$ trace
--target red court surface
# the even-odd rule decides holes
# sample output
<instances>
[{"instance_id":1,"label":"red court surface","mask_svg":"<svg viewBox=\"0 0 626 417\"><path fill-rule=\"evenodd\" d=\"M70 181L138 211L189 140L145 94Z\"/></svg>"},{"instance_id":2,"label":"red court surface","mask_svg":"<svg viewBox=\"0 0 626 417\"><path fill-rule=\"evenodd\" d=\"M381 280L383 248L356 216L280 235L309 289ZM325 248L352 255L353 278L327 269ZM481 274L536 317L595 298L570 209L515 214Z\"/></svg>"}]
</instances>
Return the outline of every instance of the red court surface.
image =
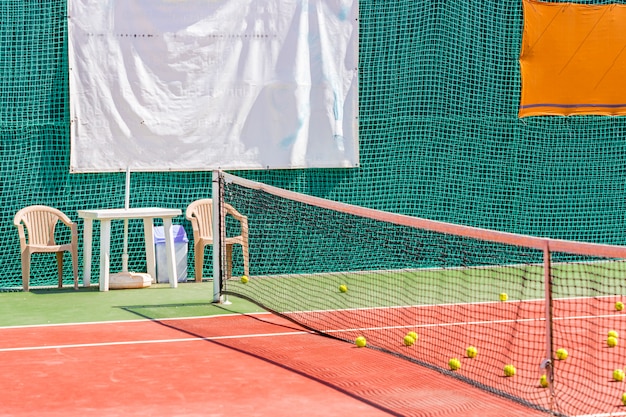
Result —
<instances>
[{"instance_id":1,"label":"red court surface","mask_svg":"<svg viewBox=\"0 0 626 417\"><path fill-rule=\"evenodd\" d=\"M205 417L296 416L348 416L371 417L394 416L546 416L540 412L486 392L434 371L380 352L310 333L272 314L259 314L186 319L0 328L0 416L201 416Z\"/></svg>"}]
</instances>

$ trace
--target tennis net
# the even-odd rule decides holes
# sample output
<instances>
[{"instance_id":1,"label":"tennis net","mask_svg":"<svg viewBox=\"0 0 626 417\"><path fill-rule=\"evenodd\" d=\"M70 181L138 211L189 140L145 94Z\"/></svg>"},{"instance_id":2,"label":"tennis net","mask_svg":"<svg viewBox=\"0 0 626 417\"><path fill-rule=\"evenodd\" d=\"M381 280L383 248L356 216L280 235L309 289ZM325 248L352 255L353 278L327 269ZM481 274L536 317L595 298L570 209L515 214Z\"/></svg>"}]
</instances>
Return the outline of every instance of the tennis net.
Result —
<instances>
[{"instance_id":1,"label":"tennis net","mask_svg":"<svg viewBox=\"0 0 626 417\"><path fill-rule=\"evenodd\" d=\"M601 414L620 410L623 386L614 383L613 371L626 365L618 345L610 348L607 343L608 331L626 332L623 312L618 310L624 290L626 248L518 235L427 220L330 201L219 173L219 192L214 195L219 207L225 201L248 218L249 281L242 283L243 267L239 261L226 267L226 252L237 258L241 249L228 250L222 245L220 294L241 297L312 330L353 344L358 337L364 337L368 348L382 350L518 402L557 415ZM221 241L239 231L228 215L221 223ZM411 331L418 336L412 340L405 338ZM556 355L566 349L567 357Z\"/></svg>"}]
</instances>

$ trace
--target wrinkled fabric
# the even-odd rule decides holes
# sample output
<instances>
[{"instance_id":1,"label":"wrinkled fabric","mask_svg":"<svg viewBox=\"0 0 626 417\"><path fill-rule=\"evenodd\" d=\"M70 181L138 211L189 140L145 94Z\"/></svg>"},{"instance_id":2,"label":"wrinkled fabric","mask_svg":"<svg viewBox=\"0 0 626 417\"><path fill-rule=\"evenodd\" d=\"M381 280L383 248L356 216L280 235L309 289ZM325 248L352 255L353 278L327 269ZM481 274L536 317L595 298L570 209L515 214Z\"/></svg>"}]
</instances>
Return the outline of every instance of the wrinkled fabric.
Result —
<instances>
[{"instance_id":1,"label":"wrinkled fabric","mask_svg":"<svg viewBox=\"0 0 626 417\"><path fill-rule=\"evenodd\" d=\"M524 18L523 38L520 56L521 79L522 83L519 116L593 114L598 115L626 115L626 29L626 5L615 4L603 5L591 5L567 3L551 3L534 0L523 0Z\"/></svg>"},{"instance_id":2,"label":"wrinkled fabric","mask_svg":"<svg viewBox=\"0 0 626 417\"><path fill-rule=\"evenodd\" d=\"M128 168L137 171L285 168L327 167L352 167L358 165L358 2L354 0L107 0L68 0L69 60L70 64L71 172L119 171Z\"/></svg>"}]
</instances>

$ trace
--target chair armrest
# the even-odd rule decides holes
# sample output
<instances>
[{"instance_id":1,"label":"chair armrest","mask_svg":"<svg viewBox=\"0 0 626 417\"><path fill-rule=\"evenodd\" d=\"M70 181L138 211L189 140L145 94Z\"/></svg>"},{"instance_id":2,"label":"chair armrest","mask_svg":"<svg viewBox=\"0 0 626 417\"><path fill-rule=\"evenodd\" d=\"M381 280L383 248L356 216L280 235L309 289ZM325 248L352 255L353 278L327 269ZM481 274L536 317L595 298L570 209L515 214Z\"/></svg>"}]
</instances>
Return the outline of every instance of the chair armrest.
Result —
<instances>
[{"instance_id":1,"label":"chair armrest","mask_svg":"<svg viewBox=\"0 0 626 417\"><path fill-rule=\"evenodd\" d=\"M234 218L240 222L241 226L241 235L247 237L248 233L248 218L240 213L235 208L228 204L225 204L225 206L227 214L229 214Z\"/></svg>"},{"instance_id":2,"label":"chair armrest","mask_svg":"<svg viewBox=\"0 0 626 417\"><path fill-rule=\"evenodd\" d=\"M246 240L248 236L248 220L246 216L241 216L240 223L241 221L241 234Z\"/></svg>"},{"instance_id":3,"label":"chair armrest","mask_svg":"<svg viewBox=\"0 0 626 417\"><path fill-rule=\"evenodd\" d=\"M22 252L27 245L26 239L25 228L24 224L20 221L21 222L14 222L14 226L16 226L18 230L20 245Z\"/></svg>"},{"instance_id":4,"label":"chair armrest","mask_svg":"<svg viewBox=\"0 0 626 417\"><path fill-rule=\"evenodd\" d=\"M195 238L199 236L199 225L198 220L196 216L192 214L193 215L189 215L186 217L190 222L192 226L193 233Z\"/></svg>"},{"instance_id":5,"label":"chair armrest","mask_svg":"<svg viewBox=\"0 0 626 417\"><path fill-rule=\"evenodd\" d=\"M78 240L78 227L77 223L73 222L72 222L70 226L69 226L71 230L71 240L72 244L76 244L77 246Z\"/></svg>"},{"instance_id":6,"label":"chair armrest","mask_svg":"<svg viewBox=\"0 0 626 417\"><path fill-rule=\"evenodd\" d=\"M75 221L74 223L69 217L62 213L58 212L56 213L54 213L58 216L59 220L71 229L73 229L73 225L75 225Z\"/></svg>"},{"instance_id":7,"label":"chair armrest","mask_svg":"<svg viewBox=\"0 0 626 417\"><path fill-rule=\"evenodd\" d=\"M78 242L78 230L77 223L73 222L68 216L61 212L56 211L58 212L54 213L58 216L59 220L69 228L71 233L71 241L73 244Z\"/></svg>"},{"instance_id":8,"label":"chair armrest","mask_svg":"<svg viewBox=\"0 0 626 417\"><path fill-rule=\"evenodd\" d=\"M230 214L232 216L237 220L241 222L245 220L247 221L247 217L243 215L239 212L232 206L229 204L225 204L226 214Z\"/></svg>"}]
</instances>

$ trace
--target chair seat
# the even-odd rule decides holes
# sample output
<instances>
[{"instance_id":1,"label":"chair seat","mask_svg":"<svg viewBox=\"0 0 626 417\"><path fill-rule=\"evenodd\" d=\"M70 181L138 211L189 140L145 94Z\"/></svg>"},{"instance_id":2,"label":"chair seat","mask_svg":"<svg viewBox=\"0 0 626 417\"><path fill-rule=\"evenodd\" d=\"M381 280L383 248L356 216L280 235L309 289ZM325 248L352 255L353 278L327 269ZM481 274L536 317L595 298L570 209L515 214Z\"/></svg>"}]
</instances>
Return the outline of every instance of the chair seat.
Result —
<instances>
[{"instance_id":1,"label":"chair seat","mask_svg":"<svg viewBox=\"0 0 626 417\"><path fill-rule=\"evenodd\" d=\"M235 244L242 245L244 244L244 240L243 236L236 236L234 237L230 237L226 238L224 243L227 245L233 245ZM199 237L198 240L201 240L206 245L213 245L213 240L211 236L211 238L205 237Z\"/></svg>"},{"instance_id":2,"label":"chair seat","mask_svg":"<svg viewBox=\"0 0 626 417\"><path fill-rule=\"evenodd\" d=\"M56 252L67 251L71 251L71 244L57 245L53 245L49 246L45 245L39 245L31 244L33 245L28 245L28 249L33 253L37 252L46 253L50 252L51 253Z\"/></svg>"}]
</instances>

